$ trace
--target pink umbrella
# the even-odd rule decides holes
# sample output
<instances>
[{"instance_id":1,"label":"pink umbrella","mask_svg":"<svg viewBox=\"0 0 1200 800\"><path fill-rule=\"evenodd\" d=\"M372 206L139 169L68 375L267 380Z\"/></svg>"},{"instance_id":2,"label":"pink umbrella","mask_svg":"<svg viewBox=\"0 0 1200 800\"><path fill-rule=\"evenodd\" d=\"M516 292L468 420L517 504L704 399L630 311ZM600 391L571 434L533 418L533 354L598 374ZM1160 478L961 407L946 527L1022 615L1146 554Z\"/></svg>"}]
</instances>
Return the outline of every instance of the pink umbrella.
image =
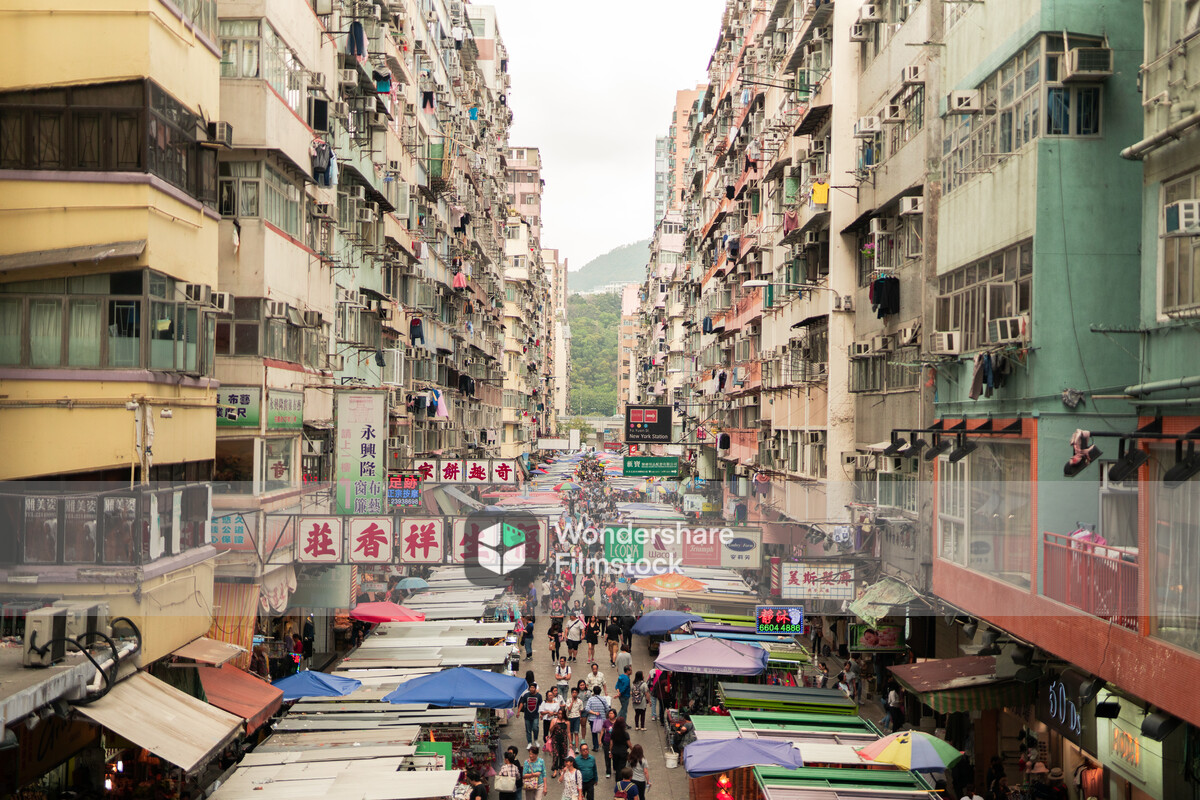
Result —
<instances>
[{"instance_id":1,"label":"pink umbrella","mask_svg":"<svg viewBox=\"0 0 1200 800\"><path fill-rule=\"evenodd\" d=\"M352 618L372 623L425 621L425 615L398 604L386 601L360 603L349 613Z\"/></svg>"}]
</instances>

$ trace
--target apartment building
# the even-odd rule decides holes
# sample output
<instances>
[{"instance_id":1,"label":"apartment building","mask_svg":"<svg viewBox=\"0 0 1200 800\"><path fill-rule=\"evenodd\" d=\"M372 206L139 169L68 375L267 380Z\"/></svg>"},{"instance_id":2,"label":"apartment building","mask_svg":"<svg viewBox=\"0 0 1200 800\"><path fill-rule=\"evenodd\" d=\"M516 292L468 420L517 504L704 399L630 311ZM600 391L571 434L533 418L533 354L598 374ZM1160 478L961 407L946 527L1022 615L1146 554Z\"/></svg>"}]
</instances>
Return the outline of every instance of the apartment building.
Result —
<instances>
[{"instance_id":1,"label":"apartment building","mask_svg":"<svg viewBox=\"0 0 1200 800\"><path fill-rule=\"evenodd\" d=\"M556 433L560 422L565 421L569 415L569 395L570 345L571 333L567 315L569 262L557 249L542 249L542 259L550 276L552 303L551 333L553 341L553 398L552 413L547 414L548 430Z\"/></svg>"},{"instance_id":2,"label":"apartment building","mask_svg":"<svg viewBox=\"0 0 1200 800\"><path fill-rule=\"evenodd\" d=\"M617 388L618 416L623 417L626 404L638 402L638 368L641 346L638 341L642 334L641 319L641 287L636 284L626 284L621 291L621 320L618 338L618 383Z\"/></svg>"},{"instance_id":3,"label":"apartment building","mask_svg":"<svg viewBox=\"0 0 1200 800\"><path fill-rule=\"evenodd\" d=\"M154 3L139 12L114 3L70 10L26 3L5 13L0 61L0 355L0 439L4 455L0 476L0 583L14 613L41 606L44 597L67 601L104 600L109 614L129 617L143 634L136 662L146 666L208 630L215 551L208 544L210 490L215 452L216 365L212 345L216 313L207 300L218 284L217 160L225 129L220 120L220 59L216 2L197 0L176 5ZM92 674L65 669L45 691L54 696L80 691ZM0 719L29 712L34 696L5 701ZM37 53L36 41L58 41L65 55L48 61Z\"/></svg>"}]
</instances>

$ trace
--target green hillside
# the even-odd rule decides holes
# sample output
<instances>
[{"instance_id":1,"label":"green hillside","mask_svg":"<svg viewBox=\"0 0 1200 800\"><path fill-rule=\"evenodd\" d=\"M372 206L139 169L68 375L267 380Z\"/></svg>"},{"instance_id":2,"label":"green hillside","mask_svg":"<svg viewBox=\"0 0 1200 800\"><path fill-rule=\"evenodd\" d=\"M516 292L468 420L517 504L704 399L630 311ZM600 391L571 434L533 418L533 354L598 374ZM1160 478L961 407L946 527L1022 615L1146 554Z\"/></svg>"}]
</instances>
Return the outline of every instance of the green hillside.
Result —
<instances>
[{"instance_id":1,"label":"green hillside","mask_svg":"<svg viewBox=\"0 0 1200 800\"><path fill-rule=\"evenodd\" d=\"M608 416L617 413L618 334L621 320L621 298L619 294L609 293L584 297L576 295L569 296L568 319L571 329L571 367L569 377L571 414L589 416L595 415Z\"/></svg>"},{"instance_id":2,"label":"green hillside","mask_svg":"<svg viewBox=\"0 0 1200 800\"><path fill-rule=\"evenodd\" d=\"M618 247L590 261L580 269L569 273L568 282L568 291L572 293L588 291L614 281L633 282L642 282L648 261L650 240L647 239Z\"/></svg>"}]
</instances>

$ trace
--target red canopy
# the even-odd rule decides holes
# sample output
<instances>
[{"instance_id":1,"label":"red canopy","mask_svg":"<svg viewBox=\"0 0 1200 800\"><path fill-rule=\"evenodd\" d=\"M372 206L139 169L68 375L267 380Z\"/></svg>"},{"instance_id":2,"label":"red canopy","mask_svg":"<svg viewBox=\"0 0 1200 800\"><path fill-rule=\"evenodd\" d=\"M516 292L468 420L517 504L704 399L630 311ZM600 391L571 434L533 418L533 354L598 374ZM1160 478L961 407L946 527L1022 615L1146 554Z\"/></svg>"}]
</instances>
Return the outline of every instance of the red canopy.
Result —
<instances>
[{"instance_id":1,"label":"red canopy","mask_svg":"<svg viewBox=\"0 0 1200 800\"><path fill-rule=\"evenodd\" d=\"M425 615L407 608L398 604L386 601L360 603L349 612L352 618L372 623L425 621Z\"/></svg>"},{"instance_id":2,"label":"red canopy","mask_svg":"<svg viewBox=\"0 0 1200 800\"><path fill-rule=\"evenodd\" d=\"M208 703L246 720L246 734L252 733L267 722L281 706L282 690L244 671L232 666L215 667L196 665Z\"/></svg>"}]
</instances>

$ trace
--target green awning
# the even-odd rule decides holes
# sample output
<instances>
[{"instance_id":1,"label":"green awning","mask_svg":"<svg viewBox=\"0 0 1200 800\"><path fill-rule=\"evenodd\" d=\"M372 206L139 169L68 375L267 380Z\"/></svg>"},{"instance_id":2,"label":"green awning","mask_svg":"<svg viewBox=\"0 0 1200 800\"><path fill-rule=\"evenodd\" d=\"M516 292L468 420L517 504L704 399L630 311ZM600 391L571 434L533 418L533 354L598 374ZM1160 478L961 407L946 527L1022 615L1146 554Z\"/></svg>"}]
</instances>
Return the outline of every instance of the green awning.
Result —
<instances>
[{"instance_id":1,"label":"green awning","mask_svg":"<svg viewBox=\"0 0 1200 800\"><path fill-rule=\"evenodd\" d=\"M883 577L870 587L858 598L849 604L849 611L872 627L879 625L879 620L889 615L894 607L904 605L920 597L904 582L890 577Z\"/></svg>"},{"instance_id":2,"label":"green awning","mask_svg":"<svg viewBox=\"0 0 1200 800\"><path fill-rule=\"evenodd\" d=\"M940 713L1019 707L1033 704L1037 683L1020 683L1010 680L964 689L954 689L924 693L917 695L924 704Z\"/></svg>"},{"instance_id":3,"label":"green awning","mask_svg":"<svg viewBox=\"0 0 1200 800\"><path fill-rule=\"evenodd\" d=\"M1024 706L1033 703L1037 682L1018 682L1007 676L1001 677L996 674L996 658L992 656L964 656L955 658L892 666L889 670L906 690L918 697L922 703L941 713Z\"/></svg>"}]
</instances>

